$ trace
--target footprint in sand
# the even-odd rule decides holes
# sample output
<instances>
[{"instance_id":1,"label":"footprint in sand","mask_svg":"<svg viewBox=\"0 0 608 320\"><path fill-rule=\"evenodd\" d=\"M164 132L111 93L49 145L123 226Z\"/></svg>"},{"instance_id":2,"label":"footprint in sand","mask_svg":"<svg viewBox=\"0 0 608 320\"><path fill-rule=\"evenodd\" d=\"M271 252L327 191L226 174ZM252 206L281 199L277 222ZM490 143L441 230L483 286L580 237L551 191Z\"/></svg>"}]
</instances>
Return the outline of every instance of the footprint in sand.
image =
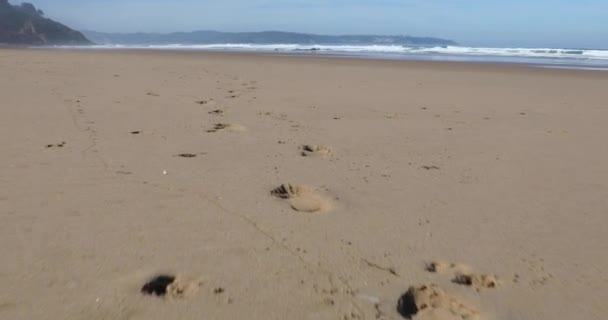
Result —
<instances>
[{"instance_id":1,"label":"footprint in sand","mask_svg":"<svg viewBox=\"0 0 608 320\"><path fill-rule=\"evenodd\" d=\"M479 318L479 312L474 308L454 297L435 285L431 284L429 285L413 286L409 288L407 292L403 294L399 300L397 307L397 311L406 319L415 319L450 320L473 320Z\"/></svg>"},{"instance_id":2,"label":"footprint in sand","mask_svg":"<svg viewBox=\"0 0 608 320\"><path fill-rule=\"evenodd\" d=\"M434 273L443 274L450 272L455 273L452 282L454 283L473 287L478 291L484 288L493 288L497 287L499 283L497 275L485 274L480 274L471 272L468 266L461 264L438 261L436 262L432 262L426 265L425 269L430 272Z\"/></svg>"},{"instance_id":3,"label":"footprint in sand","mask_svg":"<svg viewBox=\"0 0 608 320\"><path fill-rule=\"evenodd\" d=\"M427 264L426 263L425 270L433 273L444 274L450 272L467 272L469 269L469 267L463 264L455 263L440 261L435 261Z\"/></svg>"},{"instance_id":4,"label":"footprint in sand","mask_svg":"<svg viewBox=\"0 0 608 320\"><path fill-rule=\"evenodd\" d=\"M270 195L287 200L294 210L302 212L320 212L329 210L331 205L330 201L316 192L316 191L308 187L298 185L286 184L282 184L282 185L272 190Z\"/></svg>"},{"instance_id":5,"label":"footprint in sand","mask_svg":"<svg viewBox=\"0 0 608 320\"><path fill-rule=\"evenodd\" d=\"M49 148L54 148L52 147L63 148L66 144L66 142L60 142L62 143L54 144L48 144L44 147Z\"/></svg>"},{"instance_id":6,"label":"footprint in sand","mask_svg":"<svg viewBox=\"0 0 608 320\"><path fill-rule=\"evenodd\" d=\"M202 284L201 280L191 280L182 276L166 275L157 275L148 281L141 289L141 293L149 295L153 295L172 298L187 298L193 296L199 289Z\"/></svg>"},{"instance_id":7,"label":"footprint in sand","mask_svg":"<svg viewBox=\"0 0 608 320\"><path fill-rule=\"evenodd\" d=\"M304 145L299 148L302 150L301 155L307 157L313 156L324 157L328 156L331 152L331 151L328 147L321 145Z\"/></svg>"},{"instance_id":8,"label":"footprint in sand","mask_svg":"<svg viewBox=\"0 0 608 320\"><path fill-rule=\"evenodd\" d=\"M213 133L214 132L220 131L239 132L246 131L246 129L244 126L237 124L218 123L214 125L212 129L207 130L207 132Z\"/></svg>"},{"instance_id":9,"label":"footprint in sand","mask_svg":"<svg viewBox=\"0 0 608 320\"><path fill-rule=\"evenodd\" d=\"M498 285L498 280L495 275L485 274L463 273L455 273L454 279L453 277L452 282L463 285L470 286L474 288L478 291L483 288L496 288Z\"/></svg>"}]
</instances>

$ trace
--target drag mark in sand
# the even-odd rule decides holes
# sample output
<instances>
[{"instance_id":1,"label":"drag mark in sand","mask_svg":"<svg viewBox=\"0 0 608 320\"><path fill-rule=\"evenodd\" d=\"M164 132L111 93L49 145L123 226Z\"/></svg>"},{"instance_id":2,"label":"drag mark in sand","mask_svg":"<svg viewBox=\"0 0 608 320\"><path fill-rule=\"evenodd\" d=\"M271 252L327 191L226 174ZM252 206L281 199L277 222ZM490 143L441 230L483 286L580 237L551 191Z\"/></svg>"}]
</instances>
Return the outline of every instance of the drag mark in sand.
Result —
<instances>
[{"instance_id":1,"label":"drag mark in sand","mask_svg":"<svg viewBox=\"0 0 608 320\"><path fill-rule=\"evenodd\" d=\"M91 125L96 123L88 119L82 106L80 98L87 98L84 96L80 96L75 102L70 99L65 99L58 89L53 88L52 93L65 102L64 106L70 117L75 128L79 131L86 134L90 144L84 149L80 151L82 158L86 157L88 153L92 150L96 157L102 165L105 171L109 171L109 166L103 157L98 153L97 146L97 132ZM75 104L75 110L70 104ZM84 126L80 123L86 124Z\"/></svg>"},{"instance_id":2,"label":"drag mark in sand","mask_svg":"<svg viewBox=\"0 0 608 320\"><path fill-rule=\"evenodd\" d=\"M395 270L393 267L384 267L370 261L364 258L362 258L363 262L365 262L368 266L384 271L388 272L393 275L399 277L399 275Z\"/></svg>"},{"instance_id":3,"label":"drag mark in sand","mask_svg":"<svg viewBox=\"0 0 608 320\"><path fill-rule=\"evenodd\" d=\"M327 275L330 284L332 288L335 287L333 279L337 278L342 284L346 288L345 293L351 296L354 296L355 290L350 285L347 280L341 277L337 277L329 270L324 268L319 264L315 264L308 261L297 251L293 250L282 241L278 240L274 235L260 227L255 220L247 216L228 209L221 205L217 200L213 199L206 195L194 192L198 197L212 204L219 209L224 212L239 218L251 226L259 233L271 241L276 246L287 252L298 260L306 268L313 273L318 272ZM354 299L351 299L352 306L355 311L350 313L353 314L359 319L365 319L365 314L363 313L361 308ZM162 187L159 185L152 184L153 186ZM344 319L349 319L346 315Z\"/></svg>"}]
</instances>

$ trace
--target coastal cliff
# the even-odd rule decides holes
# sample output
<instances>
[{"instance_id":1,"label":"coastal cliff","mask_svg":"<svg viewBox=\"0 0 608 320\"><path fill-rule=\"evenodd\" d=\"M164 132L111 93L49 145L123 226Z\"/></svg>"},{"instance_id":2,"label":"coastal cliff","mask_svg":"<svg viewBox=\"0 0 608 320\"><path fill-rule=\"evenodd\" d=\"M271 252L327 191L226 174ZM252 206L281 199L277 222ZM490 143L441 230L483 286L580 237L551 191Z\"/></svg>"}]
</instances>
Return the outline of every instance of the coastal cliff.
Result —
<instances>
[{"instance_id":1,"label":"coastal cliff","mask_svg":"<svg viewBox=\"0 0 608 320\"><path fill-rule=\"evenodd\" d=\"M6 0L0 0L0 44L29 45L58 45L62 44L79 45L91 44L91 42L81 33L53 20L46 18L43 11L28 3L24 3L20 5L12 5Z\"/></svg>"}]
</instances>

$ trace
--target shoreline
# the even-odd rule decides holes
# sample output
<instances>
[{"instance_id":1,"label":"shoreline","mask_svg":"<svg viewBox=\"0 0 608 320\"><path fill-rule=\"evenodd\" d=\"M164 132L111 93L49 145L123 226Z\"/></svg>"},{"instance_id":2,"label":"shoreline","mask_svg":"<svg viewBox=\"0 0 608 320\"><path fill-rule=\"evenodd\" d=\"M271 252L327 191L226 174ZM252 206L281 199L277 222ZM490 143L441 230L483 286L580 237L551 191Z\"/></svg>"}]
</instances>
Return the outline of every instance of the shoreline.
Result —
<instances>
[{"instance_id":1,"label":"shoreline","mask_svg":"<svg viewBox=\"0 0 608 320\"><path fill-rule=\"evenodd\" d=\"M456 61L438 60L434 61L422 59L399 59L381 58L366 56L333 54L322 54L318 55L303 53L263 52L234 51L192 50L150 49L133 49L129 48L111 49L85 48L81 49L67 48L52 48L42 47L4 48L0 47L0 50L22 50L70 52L78 53L79 52L130 54L154 55L156 54L194 56L200 55L202 57L233 57L237 59L249 57L261 57L295 59L309 59L313 61L349 61L358 62L364 64L368 62L380 66L391 64L422 68L429 67L463 69L470 67L497 71L509 69L538 70L550 72L554 71L561 72L588 72L602 74L607 74L608 67L600 69L573 65L552 65L528 63L485 61Z\"/></svg>"},{"instance_id":2,"label":"shoreline","mask_svg":"<svg viewBox=\"0 0 608 320\"><path fill-rule=\"evenodd\" d=\"M347 58L371 60L386 60L395 61L462 62L467 63L521 65L525 66L555 68L590 70L597 71L608 71L608 61L602 59L582 58L554 58L547 56L527 56L517 55L467 54L430 52L426 53L365 52L355 52L341 51L337 48L335 51L313 50L294 50L294 51L279 49L229 49L211 48L207 49L191 47L166 47L160 46L148 48L137 48L136 46L132 48L126 47L94 47L90 48L82 47L68 47L65 49L86 50L148 50L196 52L237 53L248 53L271 54L294 56L306 56Z\"/></svg>"}]
</instances>

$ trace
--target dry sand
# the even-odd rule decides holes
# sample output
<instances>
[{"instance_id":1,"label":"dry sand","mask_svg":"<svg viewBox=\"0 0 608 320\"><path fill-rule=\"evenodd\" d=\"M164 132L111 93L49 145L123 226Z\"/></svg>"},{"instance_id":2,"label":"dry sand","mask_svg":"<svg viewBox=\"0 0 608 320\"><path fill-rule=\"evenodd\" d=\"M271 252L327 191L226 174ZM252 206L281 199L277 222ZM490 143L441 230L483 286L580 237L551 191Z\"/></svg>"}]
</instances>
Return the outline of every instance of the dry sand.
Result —
<instances>
[{"instance_id":1,"label":"dry sand","mask_svg":"<svg viewBox=\"0 0 608 320\"><path fill-rule=\"evenodd\" d=\"M146 52L83 52L4 49L0 53L0 319L403 319L402 314L419 319L607 319L608 311L608 73L486 65L271 56L244 54ZM331 209L312 212L293 210L293 201L272 196L271 190L286 183L307 187L308 193L331 203ZM146 281L162 273L177 278L163 298L140 293ZM311 157L302 155L304 145L328 146L332 153ZM398 310L399 301L407 291L419 311ZM426 270L435 261L444 261L440 273ZM497 281L497 286L484 286L485 276ZM466 264L466 274L451 268Z\"/></svg>"}]
</instances>

